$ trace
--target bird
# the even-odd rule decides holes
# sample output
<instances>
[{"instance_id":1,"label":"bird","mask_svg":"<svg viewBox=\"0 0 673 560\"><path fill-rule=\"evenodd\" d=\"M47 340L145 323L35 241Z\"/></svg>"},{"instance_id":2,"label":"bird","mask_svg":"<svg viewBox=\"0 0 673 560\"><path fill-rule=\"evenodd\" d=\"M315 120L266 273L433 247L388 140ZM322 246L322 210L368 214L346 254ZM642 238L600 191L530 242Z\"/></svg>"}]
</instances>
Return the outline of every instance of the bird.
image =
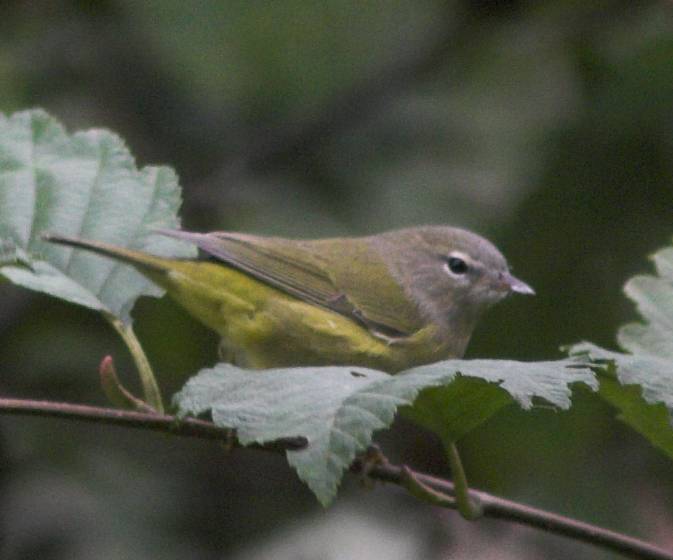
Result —
<instances>
[{"instance_id":1,"label":"bird","mask_svg":"<svg viewBox=\"0 0 673 560\"><path fill-rule=\"evenodd\" d=\"M85 249L129 264L161 287L192 316L220 335L220 358L232 364L251 369L332 365L361 366L394 373L424 364L463 356L476 324L486 310L512 293L534 295L532 287L512 275L505 257L490 241L468 230L447 226L416 226L362 237L346 237L305 240L220 231L203 233L161 228L156 233L195 245L201 251L198 259L171 259L98 241L55 235L44 235L49 242Z\"/></svg>"}]
</instances>

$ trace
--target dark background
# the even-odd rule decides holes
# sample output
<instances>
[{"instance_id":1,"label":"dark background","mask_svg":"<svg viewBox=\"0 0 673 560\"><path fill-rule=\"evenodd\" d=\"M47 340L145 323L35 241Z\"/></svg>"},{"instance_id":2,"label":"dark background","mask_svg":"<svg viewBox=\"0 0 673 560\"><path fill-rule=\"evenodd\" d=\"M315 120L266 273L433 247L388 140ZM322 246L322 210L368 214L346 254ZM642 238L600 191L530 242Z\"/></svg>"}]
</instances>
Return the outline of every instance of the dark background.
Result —
<instances>
[{"instance_id":1,"label":"dark background","mask_svg":"<svg viewBox=\"0 0 673 560\"><path fill-rule=\"evenodd\" d=\"M492 311L480 324L467 356L548 360L560 357L559 345L586 339L613 348L617 326L638 317L620 288L631 275L652 270L645 256L671 241L673 233L673 3L621 1L487 1L392 0L380 2L287 0L282 2L204 1L17 2L0 1L0 110L7 113L40 105L71 129L108 127L125 138L139 165L165 163L177 169L184 191L183 224L193 230L226 229L304 237L368 233L422 222L459 225L487 235L505 252L519 276L537 288L537 298L513 298ZM336 505L325 512L279 457L247 450L228 455L216 444L53 420L5 417L0 422L0 559L144 558L327 559L374 558L610 558L587 546L496 521L467 524L455 514L418 503L393 486L366 490L348 476ZM673 547L673 473L671 462L614 417L614 411L589 393L577 390L573 410L561 414L541 406L528 413L509 408L460 442L473 486ZM123 347L103 320L90 312L3 284L0 288L0 392L5 395L105 404L95 374L101 356L112 353L130 386L134 372ZM137 330L168 394L194 372L216 360L216 339L167 300L143 299L135 309ZM377 438L390 457L445 476L450 475L435 437L402 421Z\"/></svg>"}]
</instances>

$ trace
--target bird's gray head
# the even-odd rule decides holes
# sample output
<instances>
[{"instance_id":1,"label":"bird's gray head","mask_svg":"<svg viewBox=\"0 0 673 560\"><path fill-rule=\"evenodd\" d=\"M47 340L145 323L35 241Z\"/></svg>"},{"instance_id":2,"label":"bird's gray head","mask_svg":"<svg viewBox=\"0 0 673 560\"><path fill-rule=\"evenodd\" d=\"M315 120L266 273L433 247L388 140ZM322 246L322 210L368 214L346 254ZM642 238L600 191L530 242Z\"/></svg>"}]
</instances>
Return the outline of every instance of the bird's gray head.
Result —
<instances>
[{"instance_id":1,"label":"bird's gray head","mask_svg":"<svg viewBox=\"0 0 673 560\"><path fill-rule=\"evenodd\" d=\"M496 247L483 237L462 229L439 226L427 226L389 232L389 242L399 249L390 253L397 255L391 263L401 282L426 316L453 329L461 326L471 332L476 320L483 311L511 293L534 294L534 290L511 274L506 260Z\"/></svg>"}]
</instances>

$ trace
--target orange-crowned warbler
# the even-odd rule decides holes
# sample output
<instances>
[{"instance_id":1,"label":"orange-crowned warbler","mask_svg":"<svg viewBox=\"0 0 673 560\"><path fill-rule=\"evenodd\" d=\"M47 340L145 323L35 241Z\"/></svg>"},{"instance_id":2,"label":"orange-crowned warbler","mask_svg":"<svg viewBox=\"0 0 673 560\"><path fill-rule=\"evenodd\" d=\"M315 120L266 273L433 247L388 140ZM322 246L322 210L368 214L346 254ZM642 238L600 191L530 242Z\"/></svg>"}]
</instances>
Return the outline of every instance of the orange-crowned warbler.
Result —
<instances>
[{"instance_id":1,"label":"orange-crowned warbler","mask_svg":"<svg viewBox=\"0 0 673 560\"><path fill-rule=\"evenodd\" d=\"M365 237L298 240L224 232L202 234L160 229L159 233L197 245L206 258L195 260L175 260L98 242L48 235L50 241L87 249L130 264L166 290L186 311L221 335L223 358L239 365L256 368L307 365L360 365L392 372L437 360L462 357L478 318L489 307L511 293L534 294L533 288L511 275L505 258L491 242L466 230L441 226L420 226Z\"/></svg>"}]
</instances>

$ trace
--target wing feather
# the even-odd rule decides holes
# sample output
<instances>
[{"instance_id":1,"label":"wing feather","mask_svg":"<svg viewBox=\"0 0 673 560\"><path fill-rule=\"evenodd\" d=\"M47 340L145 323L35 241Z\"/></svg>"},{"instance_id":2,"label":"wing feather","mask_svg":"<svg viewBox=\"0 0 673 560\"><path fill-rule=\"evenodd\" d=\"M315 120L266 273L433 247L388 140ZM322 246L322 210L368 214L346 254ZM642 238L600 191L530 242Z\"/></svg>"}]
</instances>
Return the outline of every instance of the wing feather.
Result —
<instances>
[{"instance_id":1,"label":"wing feather","mask_svg":"<svg viewBox=\"0 0 673 560\"><path fill-rule=\"evenodd\" d=\"M158 230L163 234L193 243L209 256L232 266L267 284L302 300L319 305L344 315L358 322L375 334L387 338L407 337L423 326L417 310L391 275L382 259L364 239L350 239L345 243L338 239L313 241L303 241L225 232L202 234L171 230ZM377 285L376 291L371 288L373 280Z\"/></svg>"}]
</instances>

